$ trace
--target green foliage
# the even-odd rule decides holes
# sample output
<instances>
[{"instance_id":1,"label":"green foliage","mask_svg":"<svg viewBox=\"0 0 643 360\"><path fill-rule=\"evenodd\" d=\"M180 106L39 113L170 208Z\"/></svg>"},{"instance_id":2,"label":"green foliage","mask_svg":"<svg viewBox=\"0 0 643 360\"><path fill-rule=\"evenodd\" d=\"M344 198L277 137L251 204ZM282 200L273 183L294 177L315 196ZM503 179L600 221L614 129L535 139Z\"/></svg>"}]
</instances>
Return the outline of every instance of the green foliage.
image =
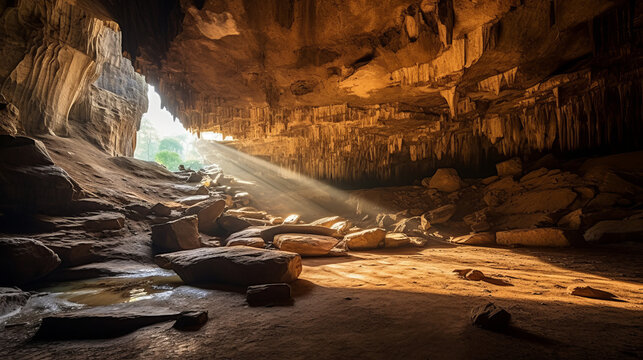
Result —
<instances>
[{"instance_id":1,"label":"green foliage","mask_svg":"<svg viewBox=\"0 0 643 360\"><path fill-rule=\"evenodd\" d=\"M155 161L167 167L171 171L177 171L179 166L182 162L180 156L175 152L165 150L157 153L155 157Z\"/></svg>"},{"instance_id":2,"label":"green foliage","mask_svg":"<svg viewBox=\"0 0 643 360\"><path fill-rule=\"evenodd\" d=\"M195 171L197 171L202 168L203 168L203 164L198 160L184 160L182 164L184 165L186 169L191 169Z\"/></svg>"},{"instance_id":3,"label":"green foliage","mask_svg":"<svg viewBox=\"0 0 643 360\"><path fill-rule=\"evenodd\" d=\"M183 152L183 146L182 146L180 141L176 139L172 138L166 138L162 139L159 145L159 151L168 151L180 154Z\"/></svg>"}]
</instances>

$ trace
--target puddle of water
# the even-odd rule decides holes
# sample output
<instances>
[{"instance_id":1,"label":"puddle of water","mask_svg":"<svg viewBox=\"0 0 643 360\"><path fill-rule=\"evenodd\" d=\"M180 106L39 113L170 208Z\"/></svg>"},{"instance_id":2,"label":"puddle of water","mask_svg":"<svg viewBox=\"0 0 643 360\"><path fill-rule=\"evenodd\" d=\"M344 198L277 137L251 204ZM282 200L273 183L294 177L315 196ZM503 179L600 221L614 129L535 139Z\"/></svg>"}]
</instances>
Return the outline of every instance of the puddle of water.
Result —
<instances>
[{"instance_id":1,"label":"puddle of water","mask_svg":"<svg viewBox=\"0 0 643 360\"><path fill-rule=\"evenodd\" d=\"M93 279L78 281L54 284L41 290L73 303L89 306L101 306L133 302L152 298L156 294L170 292L177 287L184 284L177 275L172 276L117 277Z\"/></svg>"}]
</instances>

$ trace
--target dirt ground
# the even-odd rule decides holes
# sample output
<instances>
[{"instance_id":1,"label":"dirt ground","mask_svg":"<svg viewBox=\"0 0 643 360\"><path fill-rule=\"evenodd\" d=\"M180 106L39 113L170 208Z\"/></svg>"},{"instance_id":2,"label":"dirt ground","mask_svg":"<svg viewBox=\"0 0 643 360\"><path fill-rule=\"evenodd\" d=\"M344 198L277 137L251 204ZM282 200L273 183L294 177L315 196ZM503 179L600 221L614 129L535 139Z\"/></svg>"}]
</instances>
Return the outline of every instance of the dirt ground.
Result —
<instances>
[{"instance_id":1,"label":"dirt ground","mask_svg":"<svg viewBox=\"0 0 643 360\"><path fill-rule=\"evenodd\" d=\"M549 250L486 248L431 243L426 249L406 249L355 253L349 257L305 259L302 276L293 285L295 303L292 307L249 308L242 293L226 290L204 290L183 286L127 305L132 306L147 304L165 306L178 310L207 309L211 320L197 332L179 332L166 323L145 328L118 339L94 341L34 342L27 340L36 327L28 325L5 329L0 337L0 357L7 359L78 359L85 358L140 359L161 358L258 359L263 358L306 359L595 359L640 358L643 354L643 250L640 245L624 244L599 249ZM512 329L507 333L497 333L473 327L469 321L471 308L489 301L503 307L512 314ZM594 300L570 295L567 288L577 284L590 285L616 294L621 301ZM511 287L461 279L451 271L461 268L475 268L492 277L508 282Z\"/></svg>"},{"instance_id":2,"label":"dirt ground","mask_svg":"<svg viewBox=\"0 0 643 360\"><path fill-rule=\"evenodd\" d=\"M643 247L642 242L580 248L550 249L458 246L433 240L426 247L353 252L347 257L305 258L301 278L293 284L294 306L250 308L246 303L243 289L200 289L183 285L178 277L149 263L136 265L142 268L138 275L62 284L40 290L50 294L31 298L22 317L11 318L0 332L0 359L264 359L625 359L643 358ZM83 306L115 305L124 307L157 306L180 310L208 310L210 321L196 332L181 332L172 328L171 322L146 327L123 337L108 340L41 342L29 340L37 329L39 316ZM177 196L170 183L135 175L109 161L89 144L72 143L69 139L43 138L55 162L64 168L90 193L122 204L138 199L149 202L166 200ZM505 334L476 328L470 324L470 309L491 301L512 314L512 328ZM569 295L569 287L586 285L614 293L620 301L596 300ZM467 268L478 269L497 283L461 279L452 271ZM135 230L140 234L123 240L147 237L145 231Z\"/></svg>"}]
</instances>

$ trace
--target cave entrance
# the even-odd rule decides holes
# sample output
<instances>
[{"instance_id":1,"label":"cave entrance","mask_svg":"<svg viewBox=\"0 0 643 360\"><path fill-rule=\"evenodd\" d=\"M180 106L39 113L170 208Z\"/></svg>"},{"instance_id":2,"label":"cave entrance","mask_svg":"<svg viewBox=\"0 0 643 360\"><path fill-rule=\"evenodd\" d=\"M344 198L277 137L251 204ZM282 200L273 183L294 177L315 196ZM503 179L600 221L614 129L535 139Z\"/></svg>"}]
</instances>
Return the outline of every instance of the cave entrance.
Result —
<instances>
[{"instance_id":1,"label":"cave entrance","mask_svg":"<svg viewBox=\"0 0 643 360\"><path fill-rule=\"evenodd\" d=\"M204 159L197 150L196 143L198 139L197 135L189 132L169 111L162 107L161 98L153 86L148 85L148 111L143 115L137 135L137 145L133 157L148 161L154 161L165 166L171 171L177 171L180 164L195 170L202 168ZM216 134L208 135L216 138Z\"/></svg>"}]
</instances>

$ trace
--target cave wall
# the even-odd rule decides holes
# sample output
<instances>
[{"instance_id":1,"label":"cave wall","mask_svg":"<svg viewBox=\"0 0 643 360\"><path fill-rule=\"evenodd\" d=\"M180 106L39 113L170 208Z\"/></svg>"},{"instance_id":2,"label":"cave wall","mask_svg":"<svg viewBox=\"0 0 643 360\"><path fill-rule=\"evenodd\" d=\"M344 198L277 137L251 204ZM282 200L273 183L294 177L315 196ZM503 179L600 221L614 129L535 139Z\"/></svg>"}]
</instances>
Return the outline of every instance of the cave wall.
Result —
<instances>
[{"instance_id":1,"label":"cave wall","mask_svg":"<svg viewBox=\"0 0 643 360\"><path fill-rule=\"evenodd\" d=\"M134 11L123 2L110 0L104 10L120 23L139 24L135 32L124 32L135 66L157 85L165 104L187 127L195 131L215 131L236 137L235 148L316 178L348 183L398 183L429 174L438 166L453 166L470 175L484 174L497 160L517 155L528 156L548 152L570 153L613 152L640 149L643 132L641 105L642 88L641 77L643 6L640 1L598 0L539 0L463 1L441 0L372 2L364 1L164 1L156 20L135 21ZM144 40L162 26L168 27L152 49Z\"/></svg>"},{"instance_id":2,"label":"cave wall","mask_svg":"<svg viewBox=\"0 0 643 360\"><path fill-rule=\"evenodd\" d=\"M96 19L72 1L57 0L51 1L18 0L0 2L0 101L13 111L13 117L5 117L1 129L4 133L33 135L52 134L63 136L82 136L112 154L132 155L135 144L135 134L143 112L147 110L146 88L143 76L135 73L130 62L122 57L120 28L113 21Z\"/></svg>"}]
</instances>

